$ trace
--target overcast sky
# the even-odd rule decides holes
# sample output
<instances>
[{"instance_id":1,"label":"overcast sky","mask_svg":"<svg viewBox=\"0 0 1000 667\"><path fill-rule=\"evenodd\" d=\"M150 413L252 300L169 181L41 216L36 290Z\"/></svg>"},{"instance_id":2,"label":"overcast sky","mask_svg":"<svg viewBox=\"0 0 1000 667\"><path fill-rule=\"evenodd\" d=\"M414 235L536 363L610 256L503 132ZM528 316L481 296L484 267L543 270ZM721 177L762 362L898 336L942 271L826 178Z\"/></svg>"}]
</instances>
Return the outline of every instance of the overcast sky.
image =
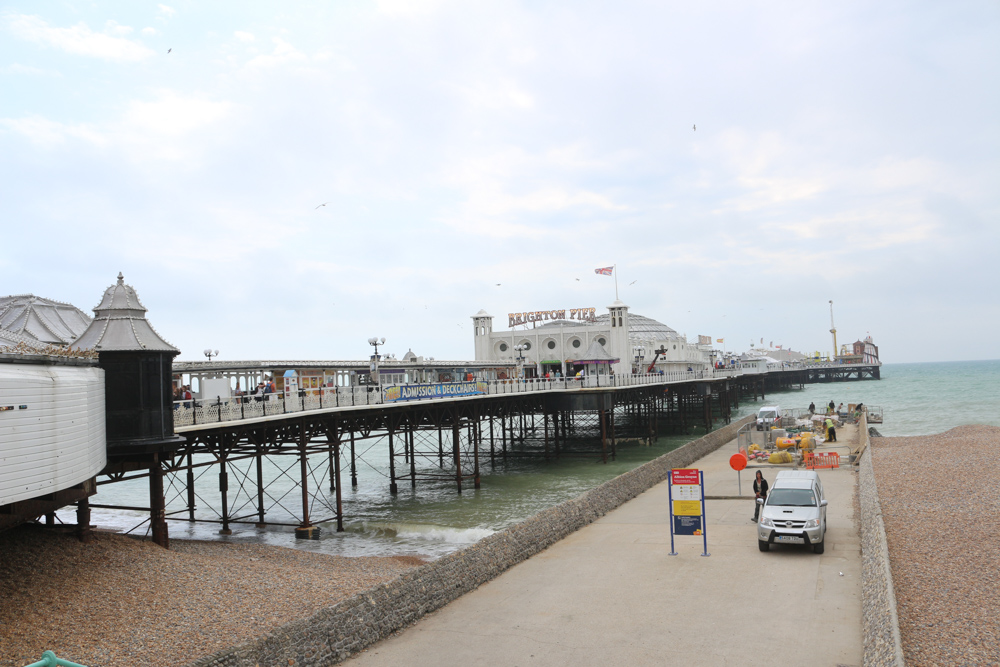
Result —
<instances>
[{"instance_id":1,"label":"overcast sky","mask_svg":"<svg viewBox=\"0 0 1000 667\"><path fill-rule=\"evenodd\" d=\"M725 338L729 350L770 343L829 353L831 298L840 344L872 334L886 362L1000 358L1000 2L517 2L489 3L400 0L305 3L42 3L23 1L0 4L0 294L33 293L91 310L120 271L137 290L156 329L192 360L217 347L223 359L364 359L368 337L386 337L386 351L456 359L473 358L471 315L485 308L504 330L508 312L607 306L615 299L614 282L593 269L617 264L620 296L635 312L662 321L681 333Z\"/></svg>"}]
</instances>

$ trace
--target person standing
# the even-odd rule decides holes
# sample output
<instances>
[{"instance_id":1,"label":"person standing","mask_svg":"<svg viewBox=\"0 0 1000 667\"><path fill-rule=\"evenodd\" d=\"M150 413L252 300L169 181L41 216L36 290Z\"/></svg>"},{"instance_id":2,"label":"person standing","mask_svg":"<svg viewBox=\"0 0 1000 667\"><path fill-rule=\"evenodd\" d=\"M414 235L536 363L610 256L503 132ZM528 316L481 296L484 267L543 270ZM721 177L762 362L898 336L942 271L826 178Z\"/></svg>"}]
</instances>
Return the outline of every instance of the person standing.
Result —
<instances>
[{"instance_id":1,"label":"person standing","mask_svg":"<svg viewBox=\"0 0 1000 667\"><path fill-rule=\"evenodd\" d=\"M816 407L814 402L811 402L808 408L809 413L810 415L814 415L815 413Z\"/></svg>"},{"instance_id":2,"label":"person standing","mask_svg":"<svg viewBox=\"0 0 1000 667\"><path fill-rule=\"evenodd\" d=\"M766 500L767 493L769 487L767 481L764 479L761 471L757 470L754 482L753 483L753 488L755 495L755 512L752 519L756 522L759 516L761 505L756 499Z\"/></svg>"},{"instance_id":3,"label":"person standing","mask_svg":"<svg viewBox=\"0 0 1000 667\"><path fill-rule=\"evenodd\" d=\"M825 423L827 430L827 442L836 442L836 432L833 420L829 418L825 419Z\"/></svg>"},{"instance_id":4,"label":"person standing","mask_svg":"<svg viewBox=\"0 0 1000 667\"><path fill-rule=\"evenodd\" d=\"M832 399L828 405L828 410L827 414L831 416L834 412L835 408L835 404L833 400Z\"/></svg>"}]
</instances>

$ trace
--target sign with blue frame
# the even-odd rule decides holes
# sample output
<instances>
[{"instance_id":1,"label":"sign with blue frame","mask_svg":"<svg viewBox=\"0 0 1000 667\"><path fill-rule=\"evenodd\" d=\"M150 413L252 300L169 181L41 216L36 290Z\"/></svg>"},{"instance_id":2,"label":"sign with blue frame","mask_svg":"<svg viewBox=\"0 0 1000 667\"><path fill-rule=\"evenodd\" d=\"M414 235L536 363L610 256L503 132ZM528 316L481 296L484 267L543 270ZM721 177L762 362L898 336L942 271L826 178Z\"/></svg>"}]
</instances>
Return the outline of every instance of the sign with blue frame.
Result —
<instances>
[{"instance_id":1,"label":"sign with blue frame","mask_svg":"<svg viewBox=\"0 0 1000 667\"><path fill-rule=\"evenodd\" d=\"M669 555L678 555L674 547L674 535L695 536L702 536L704 548L702 556L709 556L707 549L707 524L705 516L704 481L703 472L697 469L673 469L670 474L669 495L671 542L671 551Z\"/></svg>"},{"instance_id":2,"label":"sign with blue frame","mask_svg":"<svg viewBox=\"0 0 1000 667\"><path fill-rule=\"evenodd\" d=\"M487 383L482 381L474 381L470 382L459 382L413 385L402 385L385 388L385 401L398 401L441 398L457 396L465 396L489 393Z\"/></svg>"}]
</instances>

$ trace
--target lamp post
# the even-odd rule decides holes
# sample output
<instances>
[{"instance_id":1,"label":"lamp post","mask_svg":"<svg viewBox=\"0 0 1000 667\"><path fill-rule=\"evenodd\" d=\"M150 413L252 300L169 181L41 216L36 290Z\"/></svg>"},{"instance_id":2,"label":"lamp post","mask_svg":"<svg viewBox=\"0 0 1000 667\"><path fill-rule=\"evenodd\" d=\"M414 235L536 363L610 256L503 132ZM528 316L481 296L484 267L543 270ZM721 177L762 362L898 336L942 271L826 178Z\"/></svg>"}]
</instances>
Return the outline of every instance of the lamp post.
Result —
<instances>
[{"instance_id":1,"label":"lamp post","mask_svg":"<svg viewBox=\"0 0 1000 667\"><path fill-rule=\"evenodd\" d=\"M368 339L368 343L374 347L375 351L371 357L370 370L371 374L374 376L374 380L376 385L380 384L378 364L380 358L378 352L378 346L385 343L385 337L379 338L373 337Z\"/></svg>"},{"instance_id":2,"label":"lamp post","mask_svg":"<svg viewBox=\"0 0 1000 667\"><path fill-rule=\"evenodd\" d=\"M518 374L518 378L523 378L523 363L525 359L523 352L529 348L524 345L516 345L512 348L517 352L516 362L517 360Z\"/></svg>"},{"instance_id":3,"label":"lamp post","mask_svg":"<svg viewBox=\"0 0 1000 667\"><path fill-rule=\"evenodd\" d=\"M219 355L219 350L205 349L204 354L208 359L211 363L212 358Z\"/></svg>"},{"instance_id":4,"label":"lamp post","mask_svg":"<svg viewBox=\"0 0 1000 667\"><path fill-rule=\"evenodd\" d=\"M645 350L644 346L636 345L633 349L635 356L635 373L641 373L643 366L642 367L644 358Z\"/></svg>"}]
</instances>

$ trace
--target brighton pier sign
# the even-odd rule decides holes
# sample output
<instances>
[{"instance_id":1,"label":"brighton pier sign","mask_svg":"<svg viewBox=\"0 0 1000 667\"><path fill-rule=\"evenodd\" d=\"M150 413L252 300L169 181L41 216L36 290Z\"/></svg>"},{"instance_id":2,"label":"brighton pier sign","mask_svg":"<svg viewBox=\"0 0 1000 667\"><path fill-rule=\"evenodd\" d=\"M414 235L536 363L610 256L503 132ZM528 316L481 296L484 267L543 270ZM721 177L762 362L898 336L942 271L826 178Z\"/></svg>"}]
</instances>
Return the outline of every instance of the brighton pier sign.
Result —
<instances>
[{"instance_id":1,"label":"brighton pier sign","mask_svg":"<svg viewBox=\"0 0 1000 667\"><path fill-rule=\"evenodd\" d=\"M513 327L530 323L548 320L575 320L589 322L594 322L596 318L596 308L577 308L575 309L569 309L569 317L567 318L567 310L532 311L508 314L509 322L509 327Z\"/></svg>"}]
</instances>

